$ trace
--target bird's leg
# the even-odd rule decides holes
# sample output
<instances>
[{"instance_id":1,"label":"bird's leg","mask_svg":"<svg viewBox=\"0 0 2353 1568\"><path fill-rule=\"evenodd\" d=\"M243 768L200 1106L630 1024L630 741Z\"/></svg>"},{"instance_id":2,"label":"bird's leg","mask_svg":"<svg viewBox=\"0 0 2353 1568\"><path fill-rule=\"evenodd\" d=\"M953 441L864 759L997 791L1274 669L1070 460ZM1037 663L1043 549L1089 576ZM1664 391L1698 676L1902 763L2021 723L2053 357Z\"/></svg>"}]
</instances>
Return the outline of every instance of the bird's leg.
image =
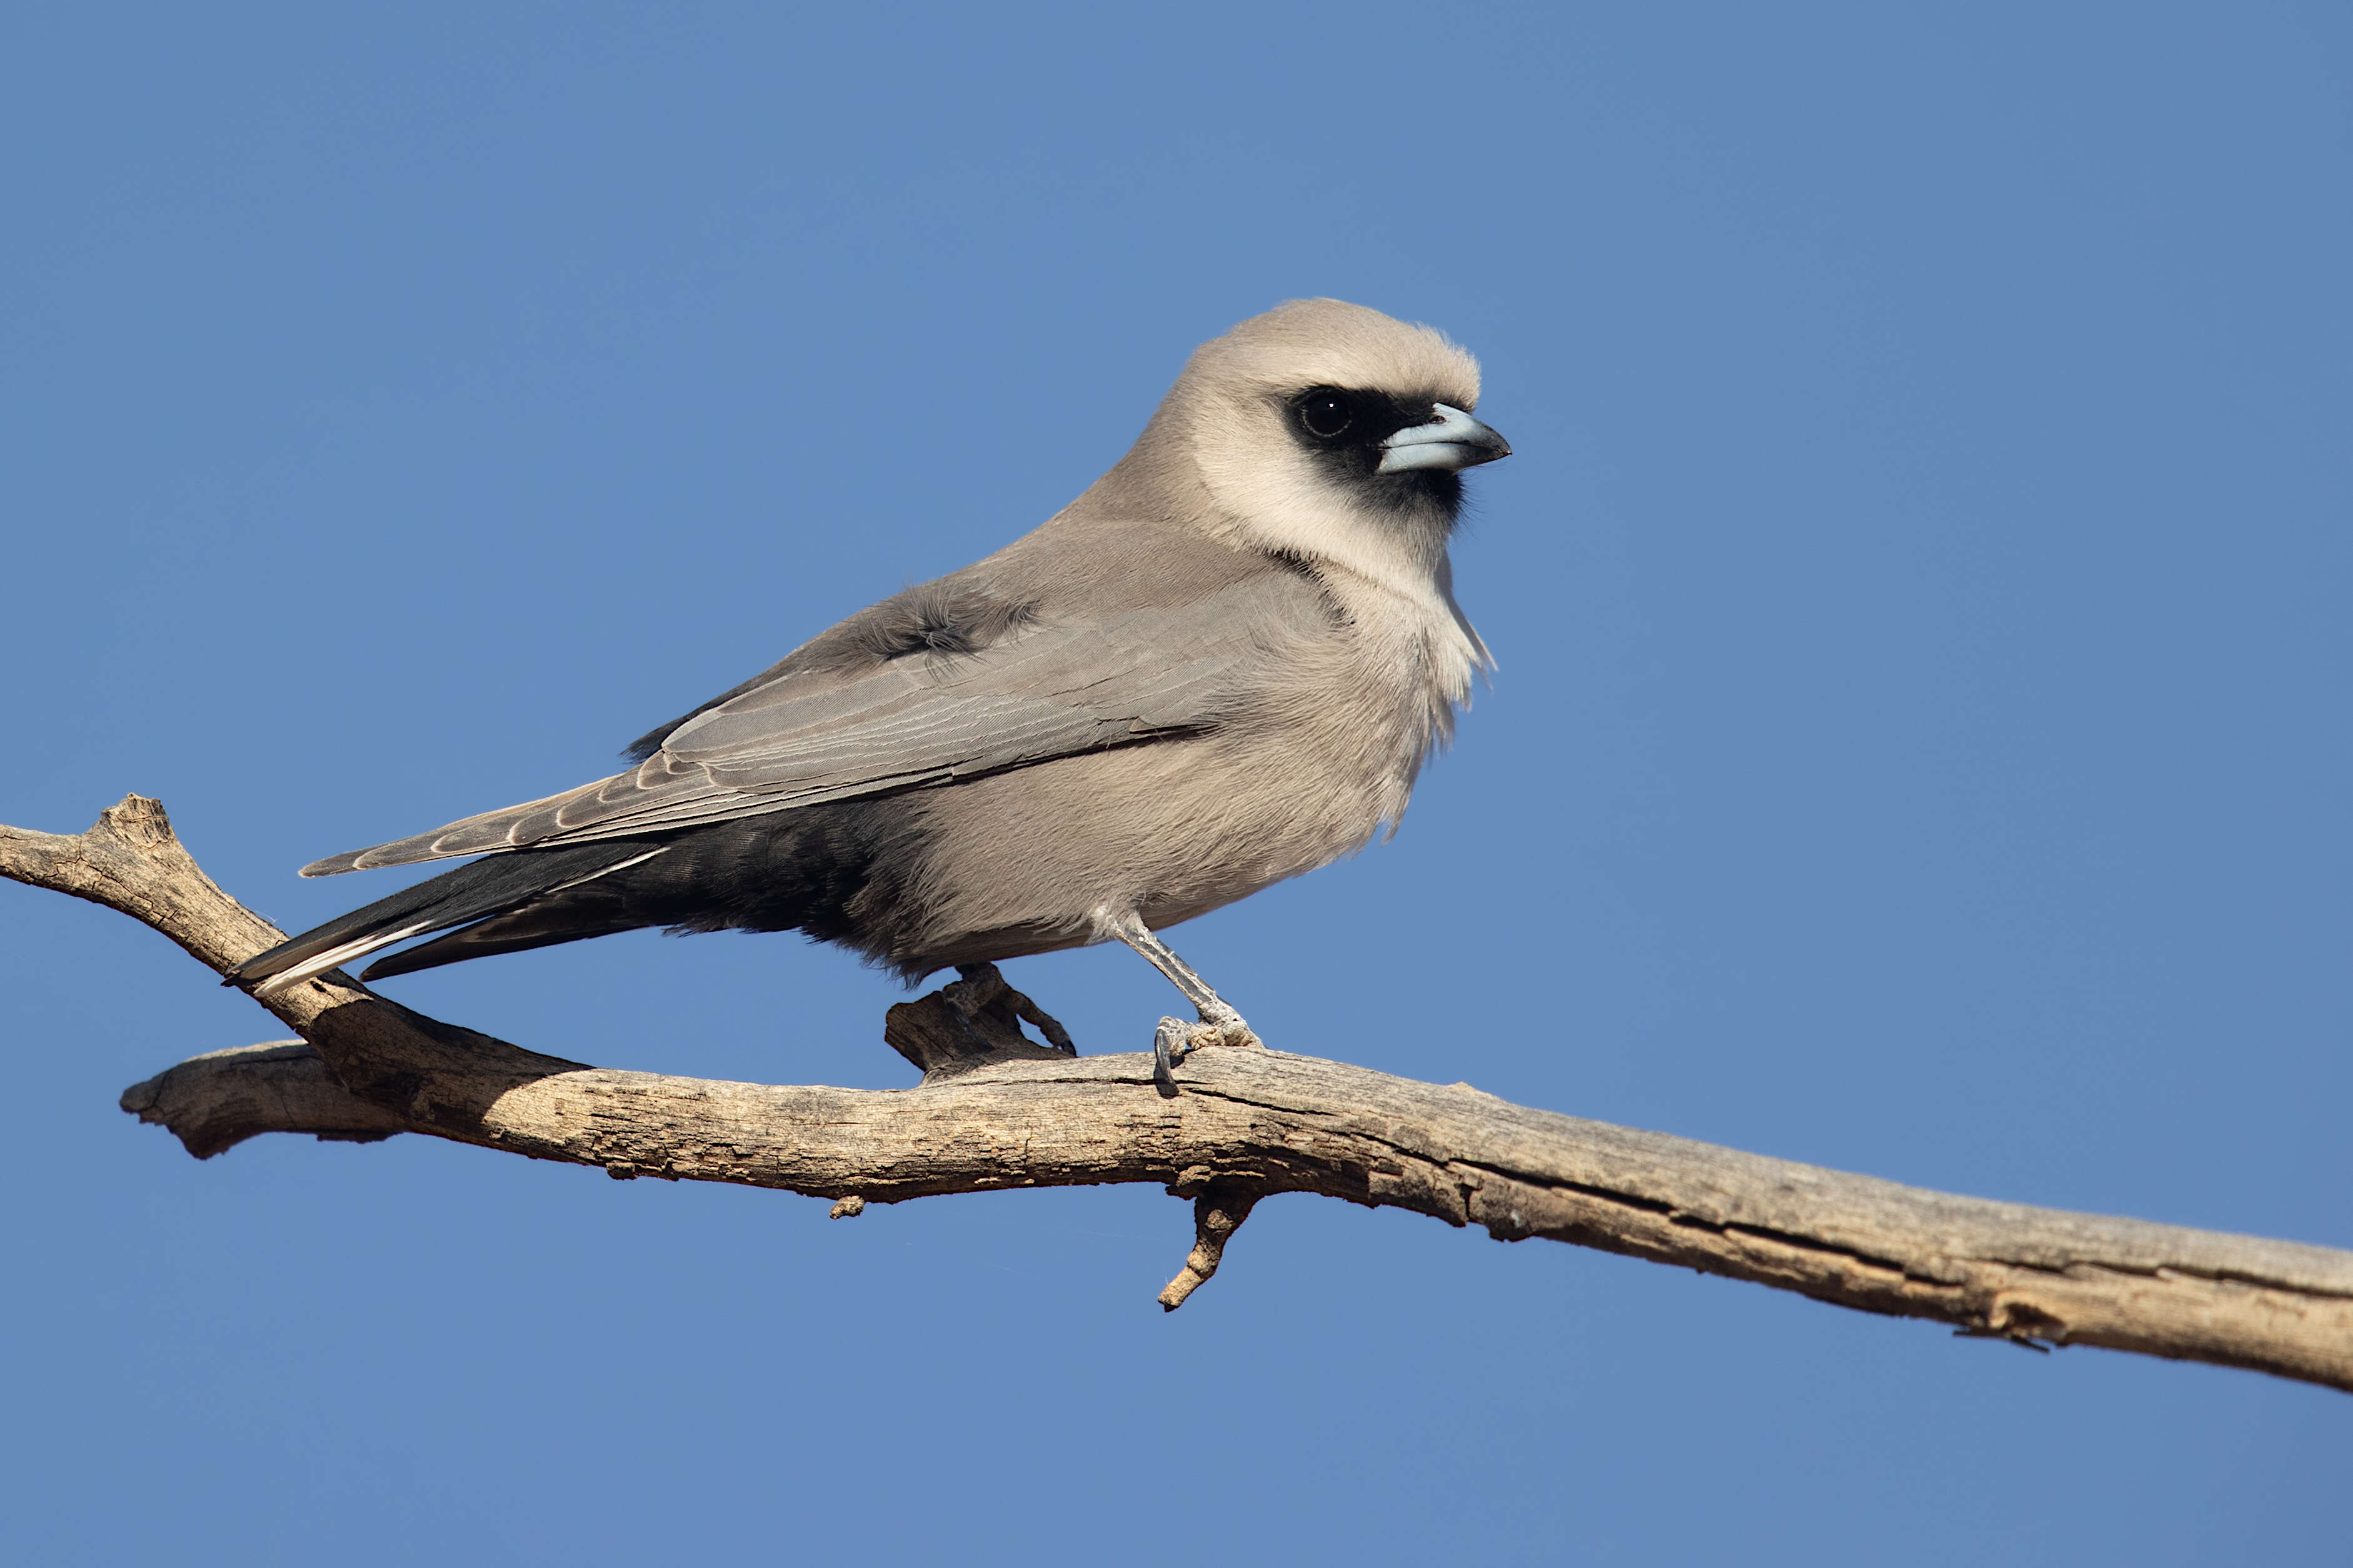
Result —
<instances>
[{"instance_id":1,"label":"bird's leg","mask_svg":"<svg viewBox=\"0 0 2353 1568\"><path fill-rule=\"evenodd\" d=\"M1260 1043L1240 1014L1221 998L1197 972L1145 926L1139 914L1131 910L1097 921L1105 934L1118 938L1155 965L1194 1005L1204 1029L1194 1031L1196 1046L1215 1044L1247 1046ZM1205 1037L1213 1029L1219 1038Z\"/></svg>"},{"instance_id":2,"label":"bird's leg","mask_svg":"<svg viewBox=\"0 0 2353 1568\"><path fill-rule=\"evenodd\" d=\"M1212 1045L1248 1047L1261 1044L1239 1012L1221 999L1208 983L1145 925L1138 912L1131 910L1121 912L1099 911L1095 922L1103 934L1118 938L1155 965L1195 1006L1200 1024L1189 1027L1177 1019L1163 1018L1155 1037L1155 1079L1165 1095L1175 1093L1172 1068L1195 1049Z\"/></svg>"}]
</instances>

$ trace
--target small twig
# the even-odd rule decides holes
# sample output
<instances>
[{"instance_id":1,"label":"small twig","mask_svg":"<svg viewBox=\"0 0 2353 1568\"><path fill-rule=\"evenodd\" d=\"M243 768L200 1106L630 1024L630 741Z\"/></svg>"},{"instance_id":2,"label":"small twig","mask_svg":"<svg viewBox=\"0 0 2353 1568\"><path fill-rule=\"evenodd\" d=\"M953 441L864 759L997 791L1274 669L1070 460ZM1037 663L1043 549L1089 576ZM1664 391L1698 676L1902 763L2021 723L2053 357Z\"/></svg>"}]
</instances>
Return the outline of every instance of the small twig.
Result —
<instances>
[{"instance_id":1,"label":"small twig","mask_svg":"<svg viewBox=\"0 0 2353 1568\"><path fill-rule=\"evenodd\" d=\"M354 1098L336 1080L325 1062L309 1044L299 1040L269 1043L211 1053L187 1060L122 1092L121 1109L173 1131L195 1158L208 1159L244 1140L257 1121L301 1128L323 1141L377 1142L406 1131L406 1124L389 1111Z\"/></svg>"},{"instance_id":2,"label":"small twig","mask_svg":"<svg viewBox=\"0 0 2353 1568\"><path fill-rule=\"evenodd\" d=\"M1196 1242L1182 1268L1156 1298L1166 1312L1176 1310L1198 1288L1217 1274L1227 1242L1249 1216L1259 1195L1254 1190L1231 1183L1214 1183L1195 1200Z\"/></svg>"}]
</instances>

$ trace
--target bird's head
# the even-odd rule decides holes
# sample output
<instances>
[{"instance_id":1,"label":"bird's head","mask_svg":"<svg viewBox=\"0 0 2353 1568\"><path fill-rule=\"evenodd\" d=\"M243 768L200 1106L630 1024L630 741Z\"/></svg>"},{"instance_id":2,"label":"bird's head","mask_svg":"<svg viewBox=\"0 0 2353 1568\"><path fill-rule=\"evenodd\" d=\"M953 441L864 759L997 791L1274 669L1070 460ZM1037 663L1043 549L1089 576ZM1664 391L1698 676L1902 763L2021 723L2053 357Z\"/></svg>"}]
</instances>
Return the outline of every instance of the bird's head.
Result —
<instances>
[{"instance_id":1,"label":"bird's head","mask_svg":"<svg viewBox=\"0 0 2353 1568\"><path fill-rule=\"evenodd\" d=\"M1461 470L1511 454L1504 437L1474 417L1481 380L1476 360L1436 331L1335 300L1292 300L1198 349L1163 410L1227 525L1262 547L1347 566L1379 579L1438 571L1463 500Z\"/></svg>"}]
</instances>

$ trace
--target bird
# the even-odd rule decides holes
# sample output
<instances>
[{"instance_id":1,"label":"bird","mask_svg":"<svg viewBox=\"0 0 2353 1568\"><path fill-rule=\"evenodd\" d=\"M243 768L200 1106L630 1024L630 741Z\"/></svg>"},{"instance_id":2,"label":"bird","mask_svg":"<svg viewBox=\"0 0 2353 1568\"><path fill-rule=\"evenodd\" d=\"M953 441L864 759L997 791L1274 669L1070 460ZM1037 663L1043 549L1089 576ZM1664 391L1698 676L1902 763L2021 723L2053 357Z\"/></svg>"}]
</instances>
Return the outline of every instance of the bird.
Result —
<instances>
[{"instance_id":1,"label":"bird","mask_svg":"<svg viewBox=\"0 0 2353 1568\"><path fill-rule=\"evenodd\" d=\"M1048 521L986 558L854 614L752 678L637 739L616 775L302 867L306 878L470 856L466 864L281 942L233 969L227 981L265 996L419 936L432 939L376 960L363 980L633 930L786 931L844 946L911 984L939 971L1117 940L1152 963L1194 1006L1197 1025L1164 1018L1154 1047L1159 1080L1197 1047L1258 1043L1242 1016L1156 933L1355 852L1399 823L1417 777L1494 660L1454 596L1449 545L1464 507L1462 470L1511 455L1506 439L1478 418L1479 363L1441 331L1335 299L1289 300L1198 346L1125 457Z\"/></svg>"}]
</instances>

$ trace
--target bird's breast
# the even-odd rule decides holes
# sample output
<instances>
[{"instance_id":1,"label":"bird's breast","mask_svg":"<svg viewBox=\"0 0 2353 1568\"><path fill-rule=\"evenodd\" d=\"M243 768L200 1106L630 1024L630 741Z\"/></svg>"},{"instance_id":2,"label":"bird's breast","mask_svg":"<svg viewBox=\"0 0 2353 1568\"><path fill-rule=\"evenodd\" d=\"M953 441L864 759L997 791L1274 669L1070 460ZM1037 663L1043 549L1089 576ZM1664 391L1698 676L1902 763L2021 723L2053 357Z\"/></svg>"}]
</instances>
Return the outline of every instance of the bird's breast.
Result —
<instances>
[{"instance_id":1,"label":"bird's breast","mask_svg":"<svg viewBox=\"0 0 2353 1568\"><path fill-rule=\"evenodd\" d=\"M945 952L974 931L1085 930L1091 910L1106 904L1134 904L1154 926L1173 924L1353 853L1401 817L1420 764L1446 730L1469 678L1468 658L1450 648L1455 624L1379 605L1287 642L1233 696L1226 721L1198 733L1071 756L906 797L920 814L924 865L919 879L930 943Z\"/></svg>"}]
</instances>

